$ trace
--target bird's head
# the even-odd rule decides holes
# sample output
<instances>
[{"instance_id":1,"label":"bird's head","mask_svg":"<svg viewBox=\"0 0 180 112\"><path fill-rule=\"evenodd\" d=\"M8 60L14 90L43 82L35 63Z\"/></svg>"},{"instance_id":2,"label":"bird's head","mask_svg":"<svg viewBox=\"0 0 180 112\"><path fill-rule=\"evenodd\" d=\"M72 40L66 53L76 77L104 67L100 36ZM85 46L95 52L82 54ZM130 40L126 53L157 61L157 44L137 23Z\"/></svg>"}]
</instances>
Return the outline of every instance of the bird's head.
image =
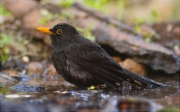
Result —
<instances>
[{"instance_id":1,"label":"bird's head","mask_svg":"<svg viewBox=\"0 0 180 112\"><path fill-rule=\"evenodd\" d=\"M52 42L58 42L68 40L74 39L77 34L79 34L77 30L72 26L68 24L64 23L61 23L57 24L51 28L39 27L38 26L37 30L41 31L50 35Z\"/></svg>"}]
</instances>

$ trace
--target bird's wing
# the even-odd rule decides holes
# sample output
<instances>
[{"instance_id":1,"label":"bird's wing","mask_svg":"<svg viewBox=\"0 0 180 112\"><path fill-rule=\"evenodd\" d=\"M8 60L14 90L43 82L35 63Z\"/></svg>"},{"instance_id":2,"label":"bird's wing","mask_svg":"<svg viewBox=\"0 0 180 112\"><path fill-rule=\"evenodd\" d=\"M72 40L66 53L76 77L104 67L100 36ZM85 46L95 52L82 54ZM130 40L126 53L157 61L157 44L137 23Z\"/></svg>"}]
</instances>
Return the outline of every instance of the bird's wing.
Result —
<instances>
[{"instance_id":1,"label":"bird's wing","mask_svg":"<svg viewBox=\"0 0 180 112\"><path fill-rule=\"evenodd\" d=\"M101 47L94 43L90 41L88 43L86 42L82 42L78 44L73 44L70 46L72 47L65 50L65 54L68 58L69 59L78 66L90 74L97 79L102 81L103 82L112 86L115 86L115 83L121 83L125 80L129 79L134 81L135 80L143 84L151 85L155 87L163 86L163 84L157 82L147 78L143 77L131 72L128 70L124 68L123 68L110 57ZM69 55L72 54L74 55Z\"/></svg>"},{"instance_id":2,"label":"bird's wing","mask_svg":"<svg viewBox=\"0 0 180 112\"><path fill-rule=\"evenodd\" d=\"M119 76L121 75L120 72L122 69L122 67L117 64L101 47L96 44L90 42L88 43L72 44L70 48L69 46L66 50L65 48L65 55L66 55L68 59L72 59L70 60L82 69L80 70L84 70L90 74L97 79L110 85L114 86L115 83L119 83L123 81L123 76ZM71 54L73 55L70 55Z\"/></svg>"}]
</instances>

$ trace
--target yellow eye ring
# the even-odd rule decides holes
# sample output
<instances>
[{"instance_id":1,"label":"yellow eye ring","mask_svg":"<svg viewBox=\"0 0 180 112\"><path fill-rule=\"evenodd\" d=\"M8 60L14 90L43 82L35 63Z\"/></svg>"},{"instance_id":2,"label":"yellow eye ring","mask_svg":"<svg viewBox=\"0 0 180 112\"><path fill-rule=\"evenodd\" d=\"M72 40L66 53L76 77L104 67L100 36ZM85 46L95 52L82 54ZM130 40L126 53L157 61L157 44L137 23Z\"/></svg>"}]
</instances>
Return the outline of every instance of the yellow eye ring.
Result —
<instances>
[{"instance_id":1,"label":"yellow eye ring","mask_svg":"<svg viewBox=\"0 0 180 112\"><path fill-rule=\"evenodd\" d=\"M56 32L57 34L61 34L62 32L61 28L60 30L59 28Z\"/></svg>"}]
</instances>

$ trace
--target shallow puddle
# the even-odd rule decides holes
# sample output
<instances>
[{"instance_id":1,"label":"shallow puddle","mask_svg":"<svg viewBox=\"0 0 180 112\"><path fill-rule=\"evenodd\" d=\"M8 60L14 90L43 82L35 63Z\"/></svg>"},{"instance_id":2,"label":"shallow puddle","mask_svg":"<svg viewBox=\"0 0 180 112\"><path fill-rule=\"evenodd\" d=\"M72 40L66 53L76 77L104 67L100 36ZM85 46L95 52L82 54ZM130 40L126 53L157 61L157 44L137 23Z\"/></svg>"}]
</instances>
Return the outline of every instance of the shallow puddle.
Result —
<instances>
[{"instance_id":1,"label":"shallow puddle","mask_svg":"<svg viewBox=\"0 0 180 112\"><path fill-rule=\"evenodd\" d=\"M82 88L74 86L63 80L63 78L59 76L53 76L55 77L50 76L44 77L39 76L35 76L9 77L3 77L4 74L1 74L1 81L7 81L1 84L5 84L0 89L0 93L1 105L3 105L3 110L11 111L20 109L24 111L34 111L32 112L45 111L53 112L60 111L94 111L92 112L101 111L114 111L120 109L132 110L147 109L144 111L153 111L153 109L158 110L164 107L178 107L180 99L180 89L179 85L178 76L171 77L171 81L167 80L167 77L161 79L161 82L167 85L166 87L153 89L148 89L140 87L132 87L131 89L127 88L119 88L117 89L107 88L89 90L89 88Z\"/></svg>"}]
</instances>

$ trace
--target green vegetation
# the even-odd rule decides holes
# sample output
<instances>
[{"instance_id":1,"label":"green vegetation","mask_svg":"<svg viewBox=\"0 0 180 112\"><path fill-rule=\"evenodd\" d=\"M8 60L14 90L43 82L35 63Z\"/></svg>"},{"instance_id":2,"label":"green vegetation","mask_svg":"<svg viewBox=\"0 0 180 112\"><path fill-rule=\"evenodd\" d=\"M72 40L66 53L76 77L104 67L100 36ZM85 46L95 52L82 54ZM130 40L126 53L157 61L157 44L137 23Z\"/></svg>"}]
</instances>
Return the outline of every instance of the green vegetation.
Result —
<instances>
[{"instance_id":1,"label":"green vegetation","mask_svg":"<svg viewBox=\"0 0 180 112\"><path fill-rule=\"evenodd\" d=\"M0 14L3 16L10 16L11 15L9 11L5 9L4 8L2 4L0 4Z\"/></svg>"},{"instance_id":2,"label":"green vegetation","mask_svg":"<svg viewBox=\"0 0 180 112\"><path fill-rule=\"evenodd\" d=\"M74 0L61 0L60 3L60 5L67 8L71 6L74 2Z\"/></svg>"},{"instance_id":3,"label":"green vegetation","mask_svg":"<svg viewBox=\"0 0 180 112\"><path fill-rule=\"evenodd\" d=\"M83 33L83 36L92 41L95 41L95 37L93 36L89 28L86 28L86 29L78 27L77 30L82 33Z\"/></svg>"},{"instance_id":4,"label":"green vegetation","mask_svg":"<svg viewBox=\"0 0 180 112\"><path fill-rule=\"evenodd\" d=\"M43 25L44 24L45 24L53 18L53 14L49 12L49 11L45 9L41 9L40 12L44 17L39 20L39 23Z\"/></svg>"},{"instance_id":5,"label":"green vegetation","mask_svg":"<svg viewBox=\"0 0 180 112\"><path fill-rule=\"evenodd\" d=\"M120 10L121 10L122 13L118 13L117 16L118 20L119 19L121 18L123 13L124 13L124 9L127 2L128 3L129 0L120 0L116 1L108 0L85 0L81 2L83 3L83 4L92 8L100 11L105 13L109 13L109 10L104 10L107 9L109 6L109 4L114 7L114 4L116 4L116 7ZM68 8L76 1L74 0L61 0L60 3L61 6Z\"/></svg>"},{"instance_id":6,"label":"green vegetation","mask_svg":"<svg viewBox=\"0 0 180 112\"><path fill-rule=\"evenodd\" d=\"M159 21L159 15L156 10L151 10L150 14L146 17L148 18L142 19L144 18L138 17L134 18L134 22L137 26L138 25L146 23L153 23Z\"/></svg>"},{"instance_id":7,"label":"green vegetation","mask_svg":"<svg viewBox=\"0 0 180 112\"><path fill-rule=\"evenodd\" d=\"M117 13L116 18L116 19L121 20L123 19L124 15L125 12L126 14L126 8L125 10L127 3L130 1L128 0L118 0L117 3L117 8L119 11L119 13Z\"/></svg>"},{"instance_id":8,"label":"green vegetation","mask_svg":"<svg viewBox=\"0 0 180 112\"><path fill-rule=\"evenodd\" d=\"M62 11L60 17L62 19L66 18L70 20L71 21L73 21L74 18L72 12L68 11Z\"/></svg>"},{"instance_id":9,"label":"green vegetation","mask_svg":"<svg viewBox=\"0 0 180 112\"><path fill-rule=\"evenodd\" d=\"M22 38L22 35L14 35L10 33L6 34L7 33L1 33L0 44L0 58L2 63L6 62L12 55L12 52L17 52L21 51L21 53L24 49L24 46L28 44L29 42L29 41ZM15 56L17 57L20 55Z\"/></svg>"},{"instance_id":10,"label":"green vegetation","mask_svg":"<svg viewBox=\"0 0 180 112\"><path fill-rule=\"evenodd\" d=\"M116 19L120 20L121 18L122 20L123 15L125 12L125 8L126 4L130 1L128 0L113 0L115 1L111 0L84 0L83 3L88 6L92 8L100 11L104 13L108 13L107 14L111 12L109 11L113 9L110 8L113 7L111 8L116 7L117 10L118 8L118 13L116 15ZM109 10L106 10L107 9Z\"/></svg>"},{"instance_id":11,"label":"green vegetation","mask_svg":"<svg viewBox=\"0 0 180 112\"><path fill-rule=\"evenodd\" d=\"M157 111L160 112L180 112L180 108L164 108L164 109Z\"/></svg>"},{"instance_id":12,"label":"green vegetation","mask_svg":"<svg viewBox=\"0 0 180 112\"><path fill-rule=\"evenodd\" d=\"M76 28L79 32L83 34L83 36L87 38L92 41L95 41L95 38L91 32L91 29L93 24L89 24L89 27L87 28L79 28L81 27Z\"/></svg>"},{"instance_id":13,"label":"green vegetation","mask_svg":"<svg viewBox=\"0 0 180 112\"><path fill-rule=\"evenodd\" d=\"M9 45L11 44L12 40L11 36L13 36L9 34L9 35L4 34L6 33L1 33L0 36L0 62L3 63L8 59L10 52ZM11 15L11 14L8 10L4 9L3 5L1 3L0 5L0 12L1 16L6 17Z\"/></svg>"},{"instance_id":14,"label":"green vegetation","mask_svg":"<svg viewBox=\"0 0 180 112\"><path fill-rule=\"evenodd\" d=\"M39 22L39 23L43 25L47 23L52 20L57 19L64 20L66 18L70 20L71 21L73 21L74 18L70 11L60 11L62 12L58 14L54 14L49 11L45 9L41 9L41 11L40 11L43 16L44 17L40 19Z\"/></svg>"},{"instance_id":15,"label":"green vegetation","mask_svg":"<svg viewBox=\"0 0 180 112\"><path fill-rule=\"evenodd\" d=\"M134 19L134 24L137 26L134 27L134 31L143 35L145 41L147 42L151 42L153 37L157 39L161 39L161 37L152 29L148 29L148 31L144 31L141 25L145 24L146 23L153 23L158 21L159 20L159 16L156 10L152 10L148 17L145 19L143 19L139 17Z\"/></svg>"},{"instance_id":16,"label":"green vegetation","mask_svg":"<svg viewBox=\"0 0 180 112\"><path fill-rule=\"evenodd\" d=\"M84 0L84 4L92 8L102 11L104 7L104 5L108 3L110 1L108 0Z\"/></svg>"},{"instance_id":17,"label":"green vegetation","mask_svg":"<svg viewBox=\"0 0 180 112\"><path fill-rule=\"evenodd\" d=\"M145 41L147 42L151 42L152 40L152 38L161 39L161 37L157 34L155 30L151 29L143 29L143 26L138 25L134 27L134 31L143 35Z\"/></svg>"},{"instance_id":18,"label":"green vegetation","mask_svg":"<svg viewBox=\"0 0 180 112\"><path fill-rule=\"evenodd\" d=\"M0 94L4 95L8 94L10 90L9 89L0 87Z\"/></svg>"},{"instance_id":19,"label":"green vegetation","mask_svg":"<svg viewBox=\"0 0 180 112\"><path fill-rule=\"evenodd\" d=\"M149 23L159 22L165 20L178 20L179 18L179 13L178 15L179 10L179 6L180 2L174 1L170 2L166 1L166 2L166 6L170 6L171 14L170 11L166 14L163 14L162 12L166 13L166 10L162 7L159 8L161 9L157 9L155 6L161 3L159 2L152 2L154 1L148 2L140 2L140 4L133 4L133 1L127 0L83 0L82 3L87 6L99 11L100 11L109 15L109 14L119 20L123 20L128 23ZM137 12L137 16L139 12L141 15L142 13L146 16L143 17L139 16L137 17L133 15L136 13L135 11L137 11ZM146 10L146 7L143 6L147 6L147 9L149 11L141 11L144 10ZM137 10L138 8L141 9L143 10ZM131 12L133 16L128 16L131 15ZM169 2L169 5L167 5L168 4ZM133 10L134 9L134 12ZM147 12L149 13L146 13Z\"/></svg>"},{"instance_id":20,"label":"green vegetation","mask_svg":"<svg viewBox=\"0 0 180 112\"><path fill-rule=\"evenodd\" d=\"M13 41L12 40L12 35L10 34L1 33L1 35L0 42L1 40L0 47L0 58L2 63L5 63L3 62L7 61L8 57L9 59L10 51L10 45L11 45Z\"/></svg>"}]
</instances>

